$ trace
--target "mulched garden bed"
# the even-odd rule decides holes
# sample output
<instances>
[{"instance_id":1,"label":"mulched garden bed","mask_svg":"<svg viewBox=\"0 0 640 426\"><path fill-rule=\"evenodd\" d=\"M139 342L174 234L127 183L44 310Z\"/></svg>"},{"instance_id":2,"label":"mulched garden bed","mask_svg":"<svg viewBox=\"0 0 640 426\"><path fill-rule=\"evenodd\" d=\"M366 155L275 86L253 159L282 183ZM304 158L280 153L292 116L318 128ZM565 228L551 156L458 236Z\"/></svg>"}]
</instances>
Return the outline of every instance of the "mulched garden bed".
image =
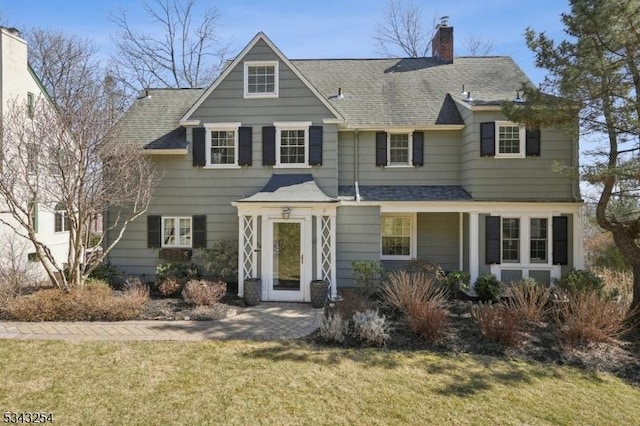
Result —
<instances>
[{"instance_id":1,"label":"mulched garden bed","mask_svg":"<svg viewBox=\"0 0 640 426\"><path fill-rule=\"evenodd\" d=\"M222 319L240 313L245 307L243 299L239 298L234 294L227 294L220 302L210 306L195 307L188 304L181 298L162 298L155 295L146 303L143 311L138 319L145 320L190 320L201 321Z\"/></svg>"},{"instance_id":2,"label":"mulched garden bed","mask_svg":"<svg viewBox=\"0 0 640 426\"><path fill-rule=\"evenodd\" d=\"M551 323L532 326L525 330L525 340L523 345L517 348L506 348L489 340L481 334L470 313L473 302L469 301L453 300L449 306L450 332L445 340L438 344L417 337L410 329L403 317L397 312L385 310L381 305L380 310L387 318L390 324L390 338L383 350L398 351L426 350L441 353L479 355L562 365L569 365L592 371L608 372L640 387L640 330L627 335L620 345L608 344L599 344L577 350L563 350ZM343 344L327 343L322 338L318 330L304 340L322 346L353 348L370 346L352 336L348 336Z\"/></svg>"}]
</instances>

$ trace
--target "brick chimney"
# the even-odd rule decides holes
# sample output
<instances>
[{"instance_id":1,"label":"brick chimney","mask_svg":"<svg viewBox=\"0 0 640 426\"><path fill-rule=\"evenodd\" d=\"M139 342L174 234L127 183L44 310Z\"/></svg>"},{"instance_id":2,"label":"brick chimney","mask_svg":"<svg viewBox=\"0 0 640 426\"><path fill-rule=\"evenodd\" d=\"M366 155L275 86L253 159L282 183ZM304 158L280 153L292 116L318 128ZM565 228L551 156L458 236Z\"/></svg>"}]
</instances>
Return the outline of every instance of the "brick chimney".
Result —
<instances>
[{"instance_id":1,"label":"brick chimney","mask_svg":"<svg viewBox=\"0 0 640 426\"><path fill-rule=\"evenodd\" d=\"M440 63L453 63L454 54L453 41L453 27L447 25L448 17L441 17L441 23L437 25L435 34L432 40L432 56Z\"/></svg>"}]
</instances>

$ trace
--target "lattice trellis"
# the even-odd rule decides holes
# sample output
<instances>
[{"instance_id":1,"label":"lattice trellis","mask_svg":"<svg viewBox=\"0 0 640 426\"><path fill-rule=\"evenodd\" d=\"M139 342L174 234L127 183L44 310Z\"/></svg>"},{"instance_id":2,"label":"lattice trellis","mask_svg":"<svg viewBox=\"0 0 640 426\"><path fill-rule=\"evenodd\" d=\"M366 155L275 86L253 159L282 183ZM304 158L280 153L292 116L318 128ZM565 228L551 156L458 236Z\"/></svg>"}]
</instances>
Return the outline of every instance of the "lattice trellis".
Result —
<instances>
[{"instance_id":1,"label":"lattice trellis","mask_svg":"<svg viewBox=\"0 0 640 426\"><path fill-rule=\"evenodd\" d=\"M321 241L321 275L322 279L331 282L332 274L332 252L331 248L332 244L331 237L332 239L331 226L331 216L322 216L321 219L320 235Z\"/></svg>"},{"instance_id":2,"label":"lattice trellis","mask_svg":"<svg viewBox=\"0 0 640 426\"><path fill-rule=\"evenodd\" d=\"M243 251L243 273L245 279L253 277L254 268L258 267L254 263L254 258L253 254L255 249L253 245L254 237L256 230L256 226L254 218L250 216L244 216L243 221L243 232L244 236Z\"/></svg>"}]
</instances>

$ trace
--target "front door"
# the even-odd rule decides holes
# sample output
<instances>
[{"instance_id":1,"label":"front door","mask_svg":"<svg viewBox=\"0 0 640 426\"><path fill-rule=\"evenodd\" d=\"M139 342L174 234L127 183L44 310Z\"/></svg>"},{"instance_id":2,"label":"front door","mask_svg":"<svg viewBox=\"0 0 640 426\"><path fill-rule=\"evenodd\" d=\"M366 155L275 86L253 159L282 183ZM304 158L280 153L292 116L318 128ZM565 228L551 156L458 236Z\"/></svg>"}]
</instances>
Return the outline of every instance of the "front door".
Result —
<instances>
[{"instance_id":1,"label":"front door","mask_svg":"<svg viewBox=\"0 0 640 426\"><path fill-rule=\"evenodd\" d=\"M303 301L303 291L304 279L303 266L305 261L304 256L303 221L285 220L287 221L276 221L272 222L272 278L269 290L269 299L283 301Z\"/></svg>"}]
</instances>

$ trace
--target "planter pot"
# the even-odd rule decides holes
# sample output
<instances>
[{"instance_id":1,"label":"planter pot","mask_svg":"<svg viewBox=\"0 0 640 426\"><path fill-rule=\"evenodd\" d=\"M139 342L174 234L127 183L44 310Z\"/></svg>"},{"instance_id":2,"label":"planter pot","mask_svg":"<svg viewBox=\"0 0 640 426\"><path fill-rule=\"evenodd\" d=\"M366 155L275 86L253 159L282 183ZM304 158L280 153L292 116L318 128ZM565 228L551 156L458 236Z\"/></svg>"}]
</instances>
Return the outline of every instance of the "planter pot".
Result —
<instances>
[{"instance_id":1,"label":"planter pot","mask_svg":"<svg viewBox=\"0 0 640 426\"><path fill-rule=\"evenodd\" d=\"M261 279L255 278L244 280L244 298L246 306L255 306L259 304L261 299Z\"/></svg>"},{"instance_id":2,"label":"planter pot","mask_svg":"<svg viewBox=\"0 0 640 426\"><path fill-rule=\"evenodd\" d=\"M324 307L328 292L329 283L324 280L315 280L311 282L310 288L311 304L313 308L320 308Z\"/></svg>"}]
</instances>

